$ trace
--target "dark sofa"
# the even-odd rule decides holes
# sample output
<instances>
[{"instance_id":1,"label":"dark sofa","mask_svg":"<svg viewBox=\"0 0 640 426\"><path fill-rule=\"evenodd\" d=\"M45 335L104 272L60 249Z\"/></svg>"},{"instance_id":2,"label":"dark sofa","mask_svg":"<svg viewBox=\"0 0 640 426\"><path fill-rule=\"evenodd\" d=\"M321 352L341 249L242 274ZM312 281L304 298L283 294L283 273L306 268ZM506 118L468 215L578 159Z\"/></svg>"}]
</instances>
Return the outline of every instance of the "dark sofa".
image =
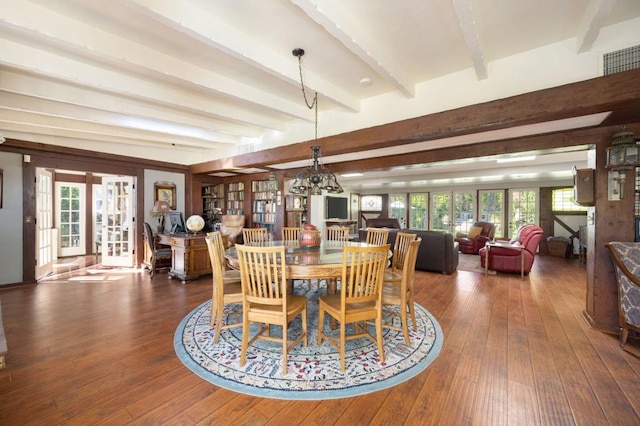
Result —
<instances>
[{"instance_id":1,"label":"dark sofa","mask_svg":"<svg viewBox=\"0 0 640 426\"><path fill-rule=\"evenodd\" d=\"M401 229L400 221L396 218L382 217L372 218L366 220L366 227L378 228L382 228Z\"/></svg>"},{"instance_id":2,"label":"dark sofa","mask_svg":"<svg viewBox=\"0 0 640 426\"><path fill-rule=\"evenodd\" d=\"M451 274L457 270L459 260L458 243L454 241L453 234L439 231L417 230L409 230L389 229L389 237L388 242L393 250L397 232L403 232L417 234L422 240L418 252L416 266L416 270L439 272L446 274ZM359 232L360 241L365 241L366 237L366 229L361 229Z\"/></svg>"}]
</instances>

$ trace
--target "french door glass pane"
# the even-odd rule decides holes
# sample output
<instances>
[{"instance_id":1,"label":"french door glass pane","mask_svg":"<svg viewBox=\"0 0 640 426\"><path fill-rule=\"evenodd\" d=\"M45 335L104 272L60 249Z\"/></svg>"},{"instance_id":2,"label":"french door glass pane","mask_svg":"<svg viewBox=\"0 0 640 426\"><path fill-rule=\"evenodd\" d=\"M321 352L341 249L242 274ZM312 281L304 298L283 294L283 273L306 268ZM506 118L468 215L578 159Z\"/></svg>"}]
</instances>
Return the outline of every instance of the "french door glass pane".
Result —
<instances>
[{"instance_id":1,"label":"french door glass pane","mask_svg":"<svg viewBox=\"0 0 640 426\"><path fill-rule=\"evenodd\" d=\"M479 220L492 223L496 225L495 237L505 237L503 222L504 214L504 191L500 190L494 191L479 191Z\"/></svg>"},{"instance_id":2,"label":"french door glass pane","mask_svg":"<svg viewBox=\"0 0 640 426\"><path fill-rule=\"evenodd\" d=\"M416 193L409 195L410 201L410 214L409 218L410 222L409 229L424 230L428 229L428 193Z\"/></svg>"},{"instance_id":3,"label":"french door glass pane","mask_svg":"<svg viewBox=\"0 0 640 426\"><path fill-rule=\"evenodd\" d=\"M60 189L60 239L62 248L78 248L81 243L79 217L80 219L80 192L77 187L63 185Z\"/></svg>"},{"instance_id":4,"label":"french door glass pane","mask_svg":"<svg viewBox=\"0 0 640 426\"><path fill-rule=\"evenodd\" d=\"M517 228L524 224L537 224L537 206L536 202L537 196L537 191L530 189L514 189L510 191L510 227L509 225L510 236L515 236Z\"/></svg>"},{"instance_id":5,"label":"french door glass pane","mask_svg":"<svg viewBox=\"0 0 640 426\"><path fill-rule=\"evenodd\" d=\"M452 193L435 193L431 195L431 214L430 229L438 231L450 231L451 221L451 205Z\"/></svg>"},{"instance_id":6,"label":"french door glass pane","mask_svg":"<svg viewBox=\"0 0 640 426\"><path fill-rule=\"evenodd\" d=\"M474 194L471 192L464 193L460 192L455 192L453 196L454 203L453 207L454 215L454 234L458 232L464 233L466 234L474 222Z\"/></svg>"},{"instance_id":7,"label":"french door glass pane","mask_svg":"<svg viewBox=\"0 0 640 426\"><path fill-rule=\"evenodd\" d=\"M393 218L397 218L401 224L406 225L406 198L405 194L391 194L389 198L390 203L389 212L389 217Z\"/></svg>"}]
</instances>

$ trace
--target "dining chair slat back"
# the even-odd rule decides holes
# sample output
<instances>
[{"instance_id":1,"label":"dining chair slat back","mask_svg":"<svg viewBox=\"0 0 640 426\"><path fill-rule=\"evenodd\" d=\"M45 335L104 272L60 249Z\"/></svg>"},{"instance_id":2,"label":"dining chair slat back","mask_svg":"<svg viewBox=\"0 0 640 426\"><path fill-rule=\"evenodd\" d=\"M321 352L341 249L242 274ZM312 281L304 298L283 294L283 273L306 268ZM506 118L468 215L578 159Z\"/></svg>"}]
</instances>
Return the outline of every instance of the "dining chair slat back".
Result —
<instances>
[{"instance_id":1,"label":"dining chair slat back","mask_svg":"<svg viewBox=\"0 0 640 426\"><path fill-rule=\"evenodd\" d=\"M252 244L259 244L264 242L269 241L269 233L267 228L243 228L242 232L243 236L243 244L247 245Z\"/></svg>"},{"instance_id":2,"label":"dining chair slat back","mask_svg":"<svg viewBox=\"0 0 640 426\"><path fill-rule=\"evenodd\" d=\"M414 331L417 330L414 301L414 286L415 268L418 250L421 242L421 238L417 238L409 243L409 247L406 254L402 276L400 283L384 281L382 301L383 307L398 306L401 320L401 327L393 326L393 318L398 315L398 311L394 309L387 310L388 316L383 324L383 327L402 332L406 345L410 345L410 338L408 328L408 323L407 310L410 314Z\"/></svg>"},{"instance_id":3,"label":"dining chair slat back","mask_svg":"<svg viewBox=\"0 0 640 426\"><path fill-rule=\"evenodd\" d=\"M242 285L243 317L243 328L240 365L245 365L247 356L248 347L258 338L282 343L283 356L283 375L287 370L287 353L301 341L307 347L307 300L305 296L292 295L287 293L287 277L285 261L285 246L258 246L236 245ZM297 315L301 315L302 332L292 340L288 340L288 325ZM282 337L272 336L270 332L270 325L280 326L282 330ZM256 334L249 340L250 323L258 323L259 327Z\"/></svg>"},{"instance_id":4,"label":"dining chair slat back","mask_svg":"<svg viewBox=\"0 0 640 426\"><path fill-rule=\"evenodd\" d=\"M390 271L386 271L384 276L385 282L394 282L399 283L402 279L402 273L408 249L411 242L417 240L417 235L412 233L398 232L395 239Z\"/></svg>"},{"instance_id":5,"label":"dining chair slat back","mask_svg":"<svg viewBox=\"0 0 640 426\"><path fill-rule=\"evenodd\" d=\"M332 226L327 228L327 241L349 241L349 237L350 229L349 227Z\"/></svg>"},{"instance_id":6,"label":"dining chair slat back","mask_svg":"<svg viewBox=\"0 0 640 426\"><path fill-rule=\"evenodd\" d=\"M294 241L298 241L299 237L300 229L302 228L296 227L283 227L282 230L282 240L288 242Z\"/></svg>"},{"instance_id":7,"label":"dining chair slat back","mask_svg":"<svg viewBox=\"0 0 640 426\"><path fill-rule=\"evenodd\" d=\"M387 244L389 235L389 230L380 228L370 228L367 229L365 242L369 244L376 245L382 245Z\"/></svg>"},{"instance_id":8,"label":"dining chair slat back","mask_svg":"<svg viewBox=\"0 0 640 426\"><path fill-rule=\"evenodd\" d=\"M319 346L324 338L340 352L341 371L345 371L345 341L363 337L367 337L378 345L380 362L384 362L384 356L382 326L382 298L383 276L387 262L390 245L381 246L345 246L343 254L341 289L339 294L328 295L320 297L319 302L318 333L317 339ZM324 333L324 317L326 313L339 322L340 331L339 336L335 337L329 333ZM366 323L369 319L375 322L375 336L369 332ZM347 324L354 324L353 334L346 335Z\"/></svg>"}]
</instances>

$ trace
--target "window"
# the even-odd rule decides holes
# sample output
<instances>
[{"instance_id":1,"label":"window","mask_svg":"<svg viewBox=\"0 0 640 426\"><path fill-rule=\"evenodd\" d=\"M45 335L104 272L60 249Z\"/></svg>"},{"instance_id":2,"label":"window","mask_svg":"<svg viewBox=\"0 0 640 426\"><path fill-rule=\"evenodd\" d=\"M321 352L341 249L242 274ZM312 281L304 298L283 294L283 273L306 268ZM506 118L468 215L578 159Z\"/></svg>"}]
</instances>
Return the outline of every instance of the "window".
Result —
<instances>
[{"instance_id":1,"label":"window","mask_svg":"<svg viewBox=\"0 0 640 426\"><path fill-rule=\"evenodd\" d=\"M389 217L399 219L400 223L406 226L406 198L405 194L391 194L390 197Z\"/></svg>"},{"instance_id":2,"label":"window","mask_svg":"<svg viewBox=\"0 0 640 426\"><path fill-rule=\"evenodd\" d=\"M538 191L531 189L514 189L510 191L510 214L509 235L513 237L516 233L516 231L522 224L537 224L538 211L537 200Z\"/></svg>"},{"instance_id":3,"label":"window","mask_svg":"<svg viewBox=\"0 0 640 426\"><path fill-rule=\"evenodd\" d=\"M490 190L488 191L479 191L479 220L492 223L496 226L495 237L505 237L504 228L504 191L498 190Z\"/></svg>"},{"instance_id":4,"label":"window","mask_svg":"<svg viewBox=\"0 0 640 426\"><path fill-rule=\"evenodd\" d=\"M409 217L410 224L408 228L419 230L419 229L426 230L428 226L428 193L417 193L409 195L410 210Z\"/></svg>"},{"instance_id":5,"label":"window","mask_svg":"<svg viewBox=\"0 0 640 426\"><path fill-rule=\"evenodd\" d=\"M361 211L382 211L382 196L376 195L365 195L361 197Z\"/></svg>"},{"instance_id":6,"label":"window","mask_svg":"<svg viewBox=\"0 0 640 426\"><path fill-rule=\"evenodd\" d=\"M587 207L579 205L574 202L574 193L573 188L563 188L552 190L552 211L587 211Z\"/></svg>"},{"instance_id":7,"label":"window","mask_svg":"<svg viewBox=\"0 0 640 426\"><path fill-rule=\"evenodd\" d=\"M454 233L458 232L467 233L474 222L474 210L475 198L473 192L454 192L453 195Z\"/></svg>"}]
</instances>

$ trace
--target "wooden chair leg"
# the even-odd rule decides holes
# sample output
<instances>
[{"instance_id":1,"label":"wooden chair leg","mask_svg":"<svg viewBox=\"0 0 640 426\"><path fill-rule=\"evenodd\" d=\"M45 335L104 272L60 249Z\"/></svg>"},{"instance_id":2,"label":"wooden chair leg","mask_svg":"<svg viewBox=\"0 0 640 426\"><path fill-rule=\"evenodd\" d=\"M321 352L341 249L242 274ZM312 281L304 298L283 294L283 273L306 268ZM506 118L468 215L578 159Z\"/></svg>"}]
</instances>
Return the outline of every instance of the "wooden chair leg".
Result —
<instances>
[{"instance_id":1,"label":"wooden chair leg","mask_svg":"<svg viewBox=\"0 0 640 426\"><path fill-rule=\"evenodd\" d=\"M288 330L287 325L286 323L282 325L282 340L283 362L282 367L283 371L283 375L287 375L287 371L288 349L288 339L287 341L288 334Z\"/></svg>"},{"instance_id":2,"label":"wooden chair leg","mask_svg":"<svg viewBox=\"0 0 640 426\"><path fill-rule=\"evenodd\" d=\"M410 345L410 341L408 329L408 324L407 307L401 307L400 315L402 324L402 330L404 337L405 343L408 347Z\"/></svg>"},{"instance_id":3,"label":"wooden chair leg","mask_svg":"<svg viewBox=\"0 0 640 426\"><path fill-rule=\"evenodd\" d=\"M384 349L383 345L382 324L382 317L380 314L376 320L376 335L380 359L380 362L383 363L385 359ZM408 338L408 335L405 337Z\"/></svg>"},{"instance_id":4,"label":"wooden chair leg","mask_svg":"<svg viewBox=\"0 0 640 426\"><path fill-rule=\"evenodd\" d=\"M628 337L629 329L627 328L621 328L620 341L620 347L624 347L626 343Z\"/></svg>"}]
</instances>

